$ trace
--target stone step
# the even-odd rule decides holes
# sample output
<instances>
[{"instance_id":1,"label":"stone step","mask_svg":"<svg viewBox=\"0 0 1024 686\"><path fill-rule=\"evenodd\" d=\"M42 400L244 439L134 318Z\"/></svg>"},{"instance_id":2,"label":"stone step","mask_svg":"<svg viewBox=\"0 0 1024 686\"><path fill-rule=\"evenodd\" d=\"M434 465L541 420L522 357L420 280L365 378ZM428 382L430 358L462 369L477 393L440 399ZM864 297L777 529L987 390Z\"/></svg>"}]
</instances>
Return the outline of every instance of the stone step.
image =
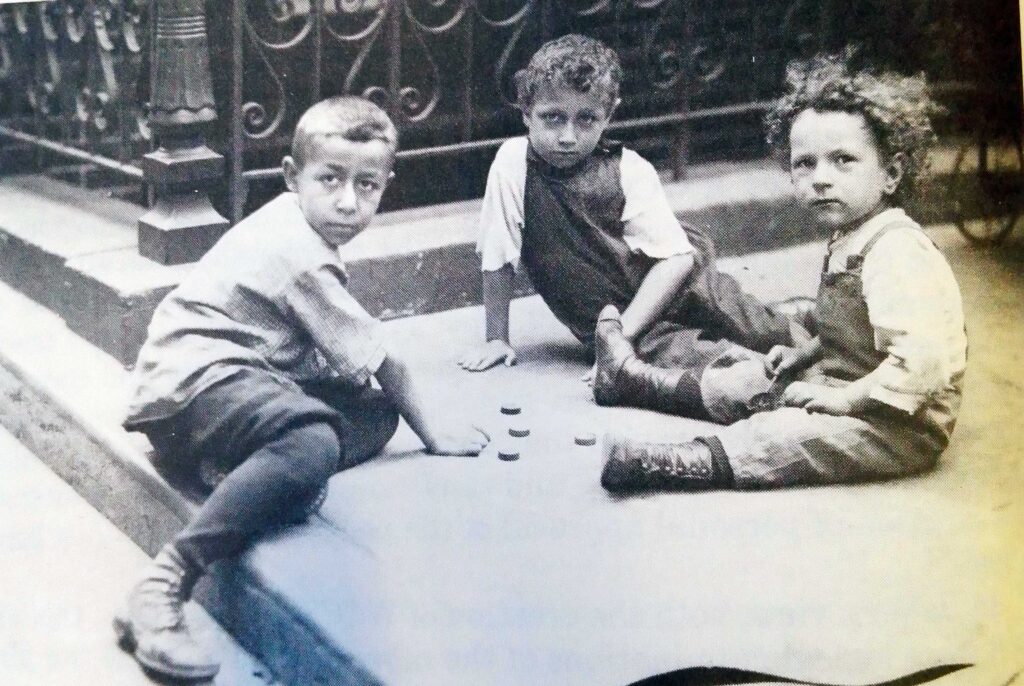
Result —
<instances>
[{"instance_id":1,"label":"stone step","mask_svg":"<svg viewBox=\"0 0 1024 686\"><path fill-rule=\"evenodd\" d=\"M404 425L382 457L334 477L323 511L305 525L266 536L236 562L219 565L198 594L206 609L285 684L624 684L686 666L723 665L827 683L877 683L944 663L978 663L978 683L1006 683L1021 663L1019 616L1007 610L1008 578L1018 578L1021 561L1004 542L1020 536L1019 473L1008 453L1019 443L1005 431L1021 402L1003 392L1019 367L996 363L1018 334L997 323L1013 305L1016 289L992 290L991 283L1020 284L1016 262L966 248L953 228L930 230L966 285L971 318L993 335L975 343L967 395L974 400L957 430L960 440L933 474L897 483L759 493L672 494L620 500L608 497L599 487L600 451L573 445L575 432L604 430L663 439L692 436L706 430L702 424L647 412L594 406L579 378L587 366L581 352L535 296L515 301L511 315L520 364L484 374L460 373L451 360L481 329L480 307L387 321L383 328L394 349L407 354L424 383L426 406L477 421L495 440L480 458L432 458ZM196 504L164 483L148 464L146 440L119 428L127 378L121 363L71 332L55 314L6 287L0 287L0 308L16 326L0 327L0 421L143 548L152 553L188 519ZM745 287L768 301L813 290L824 246L819 242L722 261ZM501 462L494 453L511 439L497 406L510 397L520 403L533 434L515 444L523 455L517 463Z\"/></svg>"},{"instance_id":2,"label":"stone step","mask_svg":"<svg viewBox=\"0 0 1024 686\"><path fill-rule=\"evenodd\" d=\"M119 428L128 374L119 362L70 331L56 315L5 286L0 286L0 303L8 321L17 321L18 327L4 327L0 335L0 422L93 506L151 556L191 517L198 503L169 486L154 470L146 456L150 448L145 438ZM319 517L235 564L217 566L196 588L197 597L215 619L280 679L289 684L359 684L375 682L298 617L294 608L286 599L292 589L281 587L280 567L290 560L315 558L317 549L339 550L336 561L345 557L344 546L337 545L335 529ZM125 593L133 580L125 578Z\"/></svg>"},{"instance_id":3,"label":"stone step","mask_svg":"<svg viewBox=\"0 0 1024 686\"><path fill-rule=\"evenodd\" d=\"M144 339L146 326L157 303L190 270L190 265L168 266L156 264L138 255L135 223L142 210L137 206L105 194L39 175L17 175L0 178L0 278L63 317L70 328L126 365L131 365ZM350 244L350 289L372 314L384 320L450 309L480 302L480 276L474 246L479 200L382 214L369 229ZM717 227L716 237L728 255L807 240L806 224L787 220L787 182L779 170L755 164L695 168L686 183L668 184L670 199L685 219ZM531 292L528 282L521 278L516 291L521 295Z\"/></svg>"},{"instance_id":4,"label":"stone step","mask_svg":"<svg viewBox=\"0 0 1024 686\"><path fill-rule=\"evenodd\" d=\"M133 364L154 308L190 269L190 265L170 266L158 265L138 255L135 224L142 208L101 191L87 189L40 175L17 175L0 178L0 278L59 314L75 332L106 351L125 366ZM479 200L384 213L345 249L350 255L350 290L371 314L385 320L451 309L481 302L478 261L474 251ZM693 167L684 181L664 183L671 204L682 220L708 227L722 255L738 255L805 242L816 237L810 225L792 203L788 178L774 162L759 161L742 163L722 163ZM950 194L948 178L940 178L915 210L922 222L946 221L973 204L962 197L972 193L970 187ZM939 168L948 167L952 149L944 149L937 155ZM529 281L522 277L516 285L519 296L530 293Z\"/></svg>"},{"instance_id":5,"label":"stone step","mask_svg":"<svg viewBox=\"0 0 1024 686\"><path fill-rule=\"evenodd\" d=\"M101 683L105 686L149 686L154 682L147 678L129 654L115 646L110 619L125 606L125 589L138 575L149 556L93 508L0 425L0 536L5 544L4 564L0 571L0 584L17 592L6 593L0 601L5 620L0 658L4 685ZM268 670L246 653L198 604L186 606L187 619L197 638L216 652L222 662L213 686L271 686L274 682Z\"/></svg>"},{"instance_id":6,"label":"stone step","mask_svg":"<svg viewBox=\"0 0 1024 686\"><path fill-rule=\"evenodd\" d=\"M138 256L135 225L142 208L103 192L67 184L41 174L0 177L0 278L65 318L70 328L130 367L145 337L146 326L157 303L190 269L189 265L163 266ZM350 289L371 314L384 320L451 309L481 302L480 278L474 248L479 200L384 213L346 248L350 254ZM691 167L685 180L664 183L671 204L682 220L708 227L722 255L739 255L797 244L815 238L810 225L792 203L788 178L773 162L759 161ZM939 176L914 211L923 223L947 221L962 213L1001 210L978 201L977 184L957 183L952 193L949 177ZM950 147L935 155L940 174L948 174L953 151ZM516 284L519 296L530 293L530 285L524 277Z\"/></svg>"}]
</instances>

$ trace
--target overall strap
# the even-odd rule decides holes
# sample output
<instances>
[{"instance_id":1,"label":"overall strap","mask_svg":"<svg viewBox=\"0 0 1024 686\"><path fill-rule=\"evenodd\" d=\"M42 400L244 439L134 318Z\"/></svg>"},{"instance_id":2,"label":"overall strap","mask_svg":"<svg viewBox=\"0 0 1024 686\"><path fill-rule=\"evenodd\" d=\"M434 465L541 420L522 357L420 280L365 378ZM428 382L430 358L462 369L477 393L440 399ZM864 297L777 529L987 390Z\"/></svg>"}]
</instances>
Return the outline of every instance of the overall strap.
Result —
<instances>
[{"instance_id":1,"label":"overall strap","mask_svg":"<svg viewBox=\"0 0 1024 686\"><path fill-rule=\"evenodd\" d=\"M859 253L859 256L863 258L874 246L882 237L891 231L901 228L909 228L918 231L920 230L917 224L912 221L904 219L900 219L891 222L880 229L872 238L867 241Z\"/></svg>"},{"instance_id":2,"label":"overall strap","mask_svg":"<svg viewBox=\"0 0 1024 686\"><path fill-rule=\"evenodd\" d=\"M895 230L906 228L920 232L919 226L911 220L905 219L898 219L884 226L870 238L856 255L852 255L847 258L846 270L853 270L858 269L862 266L866 256L875 245L879 241L887 234Z\"/></svg>"}]
</instances>

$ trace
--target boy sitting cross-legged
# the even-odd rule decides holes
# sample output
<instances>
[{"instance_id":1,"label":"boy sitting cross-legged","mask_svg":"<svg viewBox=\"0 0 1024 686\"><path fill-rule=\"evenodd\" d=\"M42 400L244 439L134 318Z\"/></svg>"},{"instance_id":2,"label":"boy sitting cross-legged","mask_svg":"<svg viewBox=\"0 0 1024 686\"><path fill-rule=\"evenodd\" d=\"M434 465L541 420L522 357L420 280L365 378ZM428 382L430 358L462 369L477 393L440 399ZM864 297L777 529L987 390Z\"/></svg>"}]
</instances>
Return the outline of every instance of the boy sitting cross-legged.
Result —
<instances>
[{"instance_id":1,"label":"boy sitting cross-legged","mask_svg":"<svg viewBox=\"0 0 1024 686\"><path fill-rule=\"evenodd\" d=\"M371 223L392 173L398 133L387 115L369 100L338 96L314 105L298 121L290 155L282 161L288 190L230 230L157 309L134 371L132 397L124 427L145 433L155 447L157 468L174 480L199 481L213 490L191 522L155 557L129 595L126 611L114 620L118 637L144 667L174 678L209 678L218 671L218 662L191 638L181 610L197 578L216 560L239 554L252 539L272 527L299 521L320 506L329 477L378 453L394 434L401 414L433 454L478 454L490 439L480 430L425 406L405 362L388 349L377 324L346 290L347 276L339 249ZM383 390L370 386L374 376Z\"/></svg>"},{"instance_id":2,"label":"boy sitting cross-legged","mask_svg":"<svg viewBox=\"0 0 1024 686\"><path fill-rule=\"evenodd\" d=\"M792 65L788 74L789 91L768 116L770 140L786 154L796 195L829 238L814 314L818 336L796 347L775 347L766 356L737 345L703 366L671 370L655 368L639 360L625 335L617 311L610 306L598 321L595 396L605 404L657 404L674 412L727 424L692 441L661 444L606 437L602 485L615 492L655 489L760 488L851 482L901 477L931 469L949 441L960 405L967 348L960 291L947 261L900 205L912 191L934 137L928 115L934 108L922 78L850 69L848 55L831 55ZM700 390L696 396L675 389L682 376ZM654 397L644 393L653 377L662 390Z\"/></svg>"},{"instance_id":3,"label":"boy sitting cross-legged","mask_svg":"<svg viewBox=\"0 0 1024 686\"><path fill-rule=\"evenodd\" d=\"M669 206L656 170L635 152L603 138L617 104L622 71L616 53L596 39L572 34L544 44L517 75L518 103L528 134L503 143L490 169L481 213L479 247L483 277L486 341L461 356L460 366L476 372L516 360L509 338L509 309L514 272L522 267L551 311L586 346L592 349L595 323L604 304L612 303L622 311L623 332L644 360L663 366L691 365L720 353L727 340L766 352L774 345L792 343L789 320L741 291L734 279L717 271L711 240L693 227L681 227Z\"/></svg>"}]
</instances>

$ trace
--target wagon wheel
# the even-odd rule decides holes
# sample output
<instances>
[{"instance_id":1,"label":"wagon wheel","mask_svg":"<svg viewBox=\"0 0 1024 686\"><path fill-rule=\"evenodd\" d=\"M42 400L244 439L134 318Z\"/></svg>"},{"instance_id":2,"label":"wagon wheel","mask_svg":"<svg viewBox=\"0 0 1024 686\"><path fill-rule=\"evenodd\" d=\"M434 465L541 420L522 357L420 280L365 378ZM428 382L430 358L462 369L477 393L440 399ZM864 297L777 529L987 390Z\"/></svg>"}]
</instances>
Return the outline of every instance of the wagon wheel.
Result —
<instances>
[{"instance_id":1,"label":"wagon wheel","mask_svg":"<svg viewBox=\"0 0 1024 686\"><path fill-rule=\"evenodd\" d=\"M957 203L956 227L970 241L979 245L998 245L1020 223L1024 201L1024 153L1020 132L1014 134L982 139L976 144L969 143L960 149L955 160L954 178L966 179L966 203L962 200Z\"/></svg>"}]
</instances>

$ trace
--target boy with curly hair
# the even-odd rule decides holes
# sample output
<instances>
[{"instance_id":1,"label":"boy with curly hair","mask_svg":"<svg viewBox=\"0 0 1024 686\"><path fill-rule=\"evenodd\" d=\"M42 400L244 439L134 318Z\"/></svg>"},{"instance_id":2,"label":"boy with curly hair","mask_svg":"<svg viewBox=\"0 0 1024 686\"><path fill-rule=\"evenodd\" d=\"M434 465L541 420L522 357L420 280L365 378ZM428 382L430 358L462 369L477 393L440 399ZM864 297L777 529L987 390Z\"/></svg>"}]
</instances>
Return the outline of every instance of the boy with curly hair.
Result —
<instances>
[{"instance_id":1,"label":"boy with curly hair","mask_svg":"<svg viewBox=\"0 0 1024 686\"><path fill-rule=\"evenodd\" d=\"M602 484L612 492L652 489L762 488L848 482L900 477L931 469L948 443L959 410L967 347L960 291L948 263L920 228L900 207L915 187L934 136L928 117L935 109L923 78L850 69L850 51L791 65L787 75L788 91L767 117L769 142L786 155L796 196L830 237L814 313L818 335L802 345L774 347L766 356L736 345L711 363L689 370L653 370L637 358L614 307L603 312L597 328L598 372L594 392L610 403L631 404L637 384L648 376L689 374L699 379L699 403L677 393L660 399L678 413L713 420L728 425L689 442L657 444L606 436Z\"/></svg>"},{"instance_id":2,"label":"boy with curly hair","mask_svg":"<svg viewBox=\"0 0 1024 686\"><path fill-rule=\"evenodd\" d=\"M486 342L460 358L462 368L480 372L503 362L510 366L516 358L509 341L509 310L514 272L524 267L533 285L557 318L590 349L599 311L610 302L622 310L623 333L644 359L665 366L687 366L720 351L723 338L766 353L773 345L791 343L789 319L742 292L733 279L716 271L713 247L706 235L690 226L681 227L671 210L654 167L632 150L602 138L618 102L622 70L616 53L598 40L572 33L544 44L516 76L518 102L528 134L503 143L490 169L481 215L478 246L483 274Z\"/></svg>"}]
</instances>

